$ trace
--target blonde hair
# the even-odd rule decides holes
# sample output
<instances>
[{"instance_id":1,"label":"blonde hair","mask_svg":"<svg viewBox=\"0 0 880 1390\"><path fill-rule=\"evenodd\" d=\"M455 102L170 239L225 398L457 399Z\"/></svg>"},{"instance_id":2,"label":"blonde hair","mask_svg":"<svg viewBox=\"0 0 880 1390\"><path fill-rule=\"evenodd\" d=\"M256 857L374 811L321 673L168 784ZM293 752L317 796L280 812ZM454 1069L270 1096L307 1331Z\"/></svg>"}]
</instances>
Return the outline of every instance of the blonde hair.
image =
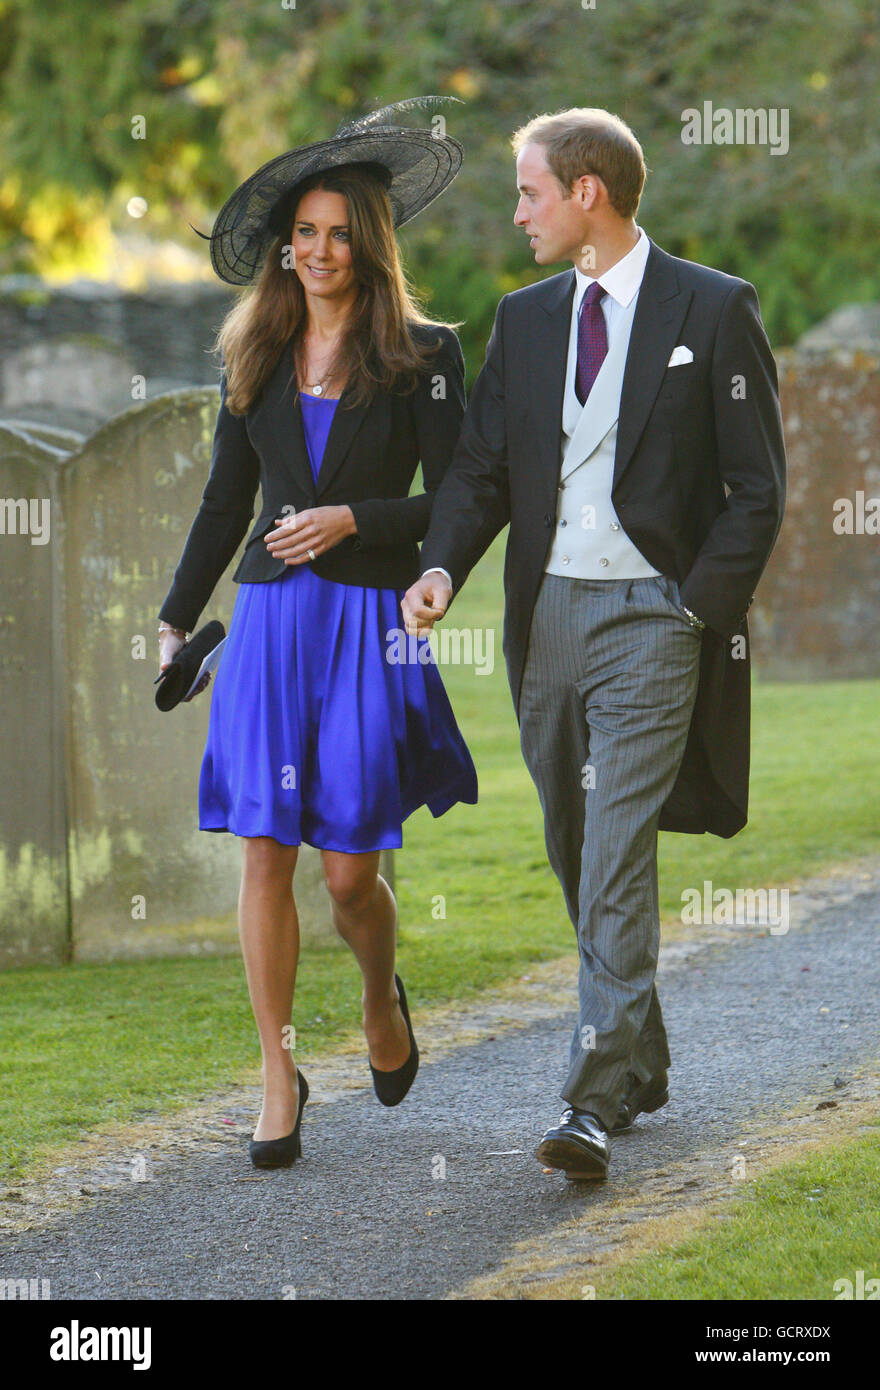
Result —
<instances>
[{"instance_id":1,"label":"blonde hair","mask_svg":"<svg viewBox=\"0 0 880 1390\"><path fill-rule=\"evenodd\" d=\"M514 132L511 142L515 155L519 154L525 144L536 143L543 147L548 166L562 187L564 198L572 196L572 184L584 174L596 174L605 185L612 208L623 218L635 217L647 173L642 148L632 130L617 116L600 108L571 108L551 115L538 115Z\"/></svg>"}]
</instances>

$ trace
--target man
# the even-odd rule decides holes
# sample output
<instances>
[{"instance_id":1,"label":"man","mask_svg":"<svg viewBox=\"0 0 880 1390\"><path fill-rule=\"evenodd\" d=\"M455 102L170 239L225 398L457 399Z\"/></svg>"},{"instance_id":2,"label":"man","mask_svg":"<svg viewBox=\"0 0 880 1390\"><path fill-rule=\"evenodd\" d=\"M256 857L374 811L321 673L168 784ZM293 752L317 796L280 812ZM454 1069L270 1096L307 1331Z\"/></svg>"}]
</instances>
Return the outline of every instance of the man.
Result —
<instances>
[{"instance_id":1,"label":"man","mask_svg":"<svg viewBox=\"0 0 880 1390\"><path fill-rule=\"evenodd\" d=\"M750 662L746 613L782 522L785 465L776 371L752 285L742 280L666 254L634 222L645 179L643 152L631 129L607 111L579 108L530 121L513 136L519 196L514 223L525 231L539 266L570 260L574 268L503 297L453 461L434 499L430 527L422 548L423 576L407 592L402 606L408 630L424 632L442 615L493 538L510 522L505 567L505 653L524 757L541 799L549 860L562 886L579 945L579 1016L561 1094L568 1107L539 1143L538 1159L578 1180L606 1176L610 1136L668 1101L669 1052L654 980L658 955L657 828L732 836L747 822Z\"/></svg>"}]
</instances>

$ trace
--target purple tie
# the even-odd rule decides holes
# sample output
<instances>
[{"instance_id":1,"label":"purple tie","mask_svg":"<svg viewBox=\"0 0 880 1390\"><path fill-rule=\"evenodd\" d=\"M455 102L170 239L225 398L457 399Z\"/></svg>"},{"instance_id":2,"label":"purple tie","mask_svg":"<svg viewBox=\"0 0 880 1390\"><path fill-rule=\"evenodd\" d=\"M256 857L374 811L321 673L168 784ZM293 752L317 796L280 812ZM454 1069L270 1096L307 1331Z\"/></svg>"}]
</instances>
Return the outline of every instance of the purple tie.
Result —
<instances>
[{"instance_id":1,"label":"purple tie","mask_svg":"<svg viewBox=\"0 0 880 1390\"><path fill-rule=\"evenodd\" d=\"M585 404L600 368L607 354L607 337L605 320L600 301L606 291L595 281L589 285L584 293L579 313L577 360L575 390L579 403Z\"/></svg>"}]
</instances>

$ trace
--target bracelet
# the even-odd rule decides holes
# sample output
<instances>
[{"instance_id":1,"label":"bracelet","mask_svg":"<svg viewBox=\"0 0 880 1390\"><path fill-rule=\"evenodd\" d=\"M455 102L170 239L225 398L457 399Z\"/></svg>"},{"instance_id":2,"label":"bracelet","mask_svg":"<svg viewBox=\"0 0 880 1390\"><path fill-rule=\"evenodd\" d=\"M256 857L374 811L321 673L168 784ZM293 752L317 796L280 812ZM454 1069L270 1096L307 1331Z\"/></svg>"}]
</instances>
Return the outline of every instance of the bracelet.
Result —
<instances>
[{"instance_id":1,"label":"bracelet","mask_svg":"<svg viewBox=\"0 0 880 1390\"><path fill-rule=\"evenodd\" d=\"M698 617L692 611L682 604L682 609L687 616L693 626L699 630L704 630L706 626L705 622Z\"/></svg>"},{"instance_id":2,"label":"bracelet","mask_svg":"<svg viewBox=\"0 0 880 1390\"><path fill-rule=\"evenodd\" d=\"M170 632L182 639L185 642L188 638L189 634L185 631L174 627L163 620L159 620L158 633L160 637L166 632Z\"/></svg>"}]
</instances>

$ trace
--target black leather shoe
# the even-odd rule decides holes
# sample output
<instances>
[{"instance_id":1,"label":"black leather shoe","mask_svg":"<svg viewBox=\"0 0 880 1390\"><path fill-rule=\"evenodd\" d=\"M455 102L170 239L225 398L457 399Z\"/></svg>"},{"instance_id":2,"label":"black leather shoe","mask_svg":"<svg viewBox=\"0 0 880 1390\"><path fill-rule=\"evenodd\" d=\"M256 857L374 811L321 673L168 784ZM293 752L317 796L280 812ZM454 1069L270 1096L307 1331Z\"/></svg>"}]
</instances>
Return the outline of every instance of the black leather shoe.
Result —
<instances>
[{"instance_id":1,"label":"black leather shoe","mask_svg":"<svg viewBox=\"0 0 880 1390\"><path fill-rule=\"evenodd\" d=\"M299 1092L299 1105L297 1121L293 1130L289 1135L274 1139L257 1141L252 1139L249 1145L250 1156L254 1167L266 1169L291 1166L302 1153L300 1131L303 1111L309 1092L308 1084L303 1074L297 1069Z\"/></svg>"},{"instance_id":2,"label":"black leather shoe","mask_svg":"<svg viewBox=\"0 0 880 1390\"><path fill-rule=\"evenodd\" d=\"M608 1135L595 1115L567 1107L560 1118L559 1124L545 1132L537 1150L538 1160L547 1166L564 1170L568 1179L575 1180L598 1180L606 1177L610 1154Z\"/></svg>"},{"instance_id":3,"label":"black leather shoe","mask_svg":"<svg viewBox=\"0 0 880 1390\"><path fill-rule=\"evenodd\" d=\"M612 1135L621 1133L631 1128L638 1114L654 1112L669 1102L668 1077L664 1070L643 1083L632 1073L628 1074L624 1096L620 1104L614 1125L610 1131Z\"/></svg>"},{"instance_id":4,"label":"black leather shoe","mask_svg":"<svg viewBox=\"0 0 880 1390\"><path fill-rule=\"evenodd\" d=\"M400 978L395 973L394 977L398 992L400 1009L408 1029L410 1045L410 1055L400 1067L392 1071L376 1070L370 1062L370 1069L376 1094L381 1103L387 1107L394 1107L403 1100L414 1080L419 1067L419 1052L411 1025L404 987Z\"/></svg>"}]
</instances>

